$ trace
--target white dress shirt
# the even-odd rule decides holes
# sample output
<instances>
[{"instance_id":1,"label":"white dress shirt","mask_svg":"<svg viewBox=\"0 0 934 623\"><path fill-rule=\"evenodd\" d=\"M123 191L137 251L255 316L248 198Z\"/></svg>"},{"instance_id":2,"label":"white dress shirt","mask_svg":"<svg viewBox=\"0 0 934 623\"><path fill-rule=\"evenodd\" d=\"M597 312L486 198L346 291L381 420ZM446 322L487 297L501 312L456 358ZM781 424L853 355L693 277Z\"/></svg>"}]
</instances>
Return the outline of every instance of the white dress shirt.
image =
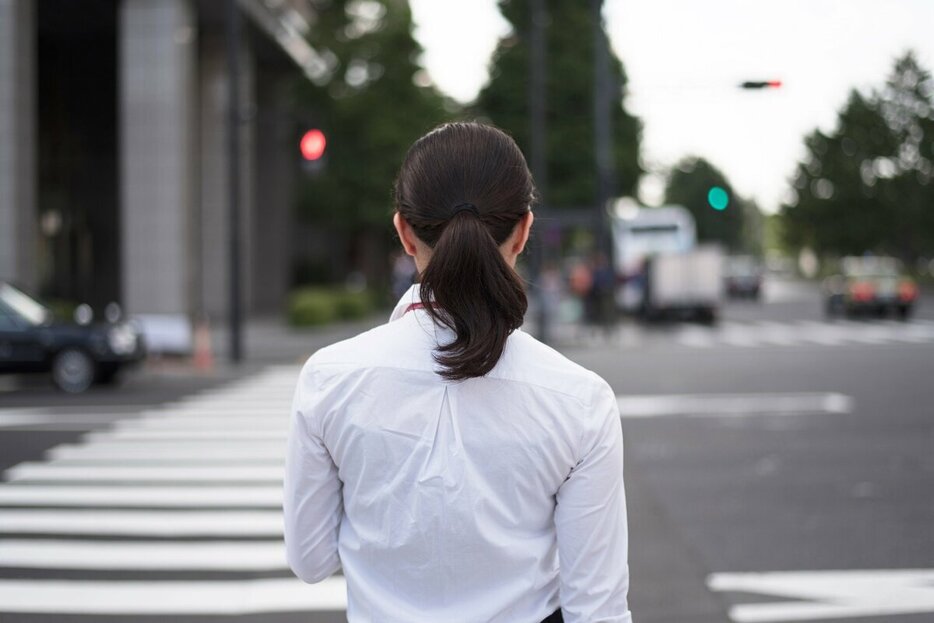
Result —
<instances>
[{"instance_id":1,"label":"white dress shirt","mask_svg":"<svg viewBox=\"0 0 934 623\"><path fill-rule=\"evenodd\" d=\"M453 339L453 332L432 322L424 309L405 310L419 300L417 284L402 297L389 323L318 351L306 362L299 379L292 410L284 494L285 540L290 567L305 582L318 582L342 568L347 584L350 623L537 623L560 607L567 623L632 623L628 606L627 521L624 489L622 432L615 394L604 380L519 330L509 336L502 358L487 376L449 383L437 374L432 349Z\"/></svg>"}]
</instances>

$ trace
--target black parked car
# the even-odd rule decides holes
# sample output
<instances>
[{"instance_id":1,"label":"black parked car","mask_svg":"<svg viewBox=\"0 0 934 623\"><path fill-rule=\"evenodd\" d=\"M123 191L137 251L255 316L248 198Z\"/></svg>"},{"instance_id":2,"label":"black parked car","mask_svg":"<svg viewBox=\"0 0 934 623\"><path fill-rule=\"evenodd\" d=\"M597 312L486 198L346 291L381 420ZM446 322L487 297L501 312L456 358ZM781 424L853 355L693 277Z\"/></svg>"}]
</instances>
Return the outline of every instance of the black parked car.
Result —
<instances>
[{"instance_id":1,"label":"black parked car","mask_svg":"<svg viewBox=\"0 0 934 623\"><path fill-rule=\"evenodd\" d=\"M8 283L0 282L0 373L51 373L52 380L63 391L74 393L85 391L93 382L111 382L122 368L139 362L144 357L145 349L140 333L132 324L125 322L113 322L93 324L63 323L53 321L51 312L40 303Z\"/></svg>"}]
</instances>

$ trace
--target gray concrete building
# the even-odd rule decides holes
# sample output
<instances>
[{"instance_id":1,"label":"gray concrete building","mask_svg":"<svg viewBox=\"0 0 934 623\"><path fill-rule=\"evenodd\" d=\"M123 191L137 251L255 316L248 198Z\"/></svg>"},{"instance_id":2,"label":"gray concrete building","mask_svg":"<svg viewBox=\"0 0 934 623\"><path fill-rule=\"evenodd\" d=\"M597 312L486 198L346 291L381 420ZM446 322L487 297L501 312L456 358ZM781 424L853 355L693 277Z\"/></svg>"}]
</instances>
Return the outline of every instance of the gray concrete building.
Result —
<instances>
[{"instance_id":1,"label":"gray concrete building","mask_svg":"<svg viewBox=\"0 0 934 623\"><path fill-rule=\"evenodd\" d=\"M244 310L253 315L281 311L288 284L292 179L298 165L297 141L302 131L288 96L290 84L325 71L325 64L305 40L314 16L308 0L235 0L241 26L238 48L240 165L236 180L241 198L241 222L230 223L229 109L231 81L227 34L228 0L0 0L0 280L13 281L48 298L87 302L97 309L116 299L130 314L190 320L206 315L223 322L229 307L230 228L239 226L243 242L241 271Z\"/></svg>"}]
</instances>

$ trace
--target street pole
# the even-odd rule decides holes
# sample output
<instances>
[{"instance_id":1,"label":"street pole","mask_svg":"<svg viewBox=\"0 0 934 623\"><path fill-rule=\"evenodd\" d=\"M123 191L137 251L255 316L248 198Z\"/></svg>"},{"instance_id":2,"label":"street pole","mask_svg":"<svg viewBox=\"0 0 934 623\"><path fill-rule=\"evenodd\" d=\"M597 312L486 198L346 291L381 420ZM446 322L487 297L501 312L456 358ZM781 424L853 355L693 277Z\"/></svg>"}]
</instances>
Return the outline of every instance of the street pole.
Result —
<instances>
[{"instance_id":1,"label":"street pole","mask_svg":"<svg viewBox=\"0 0 934 623\"><path fill-rule=\"evenodd\" d=\"M228 177L229 217L229 340L230 360L238 364L242 358L241 259L240 186L240 121L241 117L240 104L240 16L237 0L227 0L227 60L229 76L228 109Z\"/></svg>"},{"instance_id":2,"label":"street pole","mask_svg":"<svg viewBox=\"0 0 934 623\"><path fill-rule=\"evenodd\" d=\"M612 113L612 104L617 101L617 94L610 87L611 80L609 62L608 39L604 31L602 16L603 0L591 0L593 27L594 55L594 79L593 86L594 108L594 150L597 182L594 219L595 249L606 254L607 260L611 262L611 249L610 239L606 209L613 192Z\"/></svg>"},{"instance_id":3,"label":"street pole","mask_svg":"<svg viewBox=\"0 0 934 623\"><path fill-rule=\"evenodd\" d=\"M546 17L544 0L531 0L530 8L531 17L529 41L530 45L529 82L530 136L530 151L531 169L538 193L538 209L540 218L547 210L546 113L545 109L546 93L545 23ZM539 225L539 233L533 249L531 279L536 295L538 307L538 339L547 344L550 339L550 316L543 278L546 257L545 238L542 225Z\"/></svg>"}]
</instances>

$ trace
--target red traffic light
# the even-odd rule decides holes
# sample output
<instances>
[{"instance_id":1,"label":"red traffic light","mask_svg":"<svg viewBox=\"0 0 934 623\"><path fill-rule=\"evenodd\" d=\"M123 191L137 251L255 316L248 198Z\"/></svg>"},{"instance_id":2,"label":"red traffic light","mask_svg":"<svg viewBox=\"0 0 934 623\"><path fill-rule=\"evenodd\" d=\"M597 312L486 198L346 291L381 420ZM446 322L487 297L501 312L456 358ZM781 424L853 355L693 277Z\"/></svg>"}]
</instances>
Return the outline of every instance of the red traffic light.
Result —
<instances>
[{"instance_id":1,"label":"red traffic light","mask_svg":"<svg viewBox=\"0 0 934 623\"><path fill-rule=\"evenodd\" d=\"M310 161L315 161L321 158L324 154L326 146L326 139L324 133L318 129L310 129L302 137L300 143L300 150L304 159Z\"/></svg>"},{"instance_id":2,"label":"red traffic light","mask_svg":"<svg viewBox=\"0 0 934 623\"><path fill-rule=\"evenodd\" d=\"M770 81L746 81L740 84L740 88L745 89L781 88L783 82L779 80L772 80Z\"/></svg>"}]
</instances>

